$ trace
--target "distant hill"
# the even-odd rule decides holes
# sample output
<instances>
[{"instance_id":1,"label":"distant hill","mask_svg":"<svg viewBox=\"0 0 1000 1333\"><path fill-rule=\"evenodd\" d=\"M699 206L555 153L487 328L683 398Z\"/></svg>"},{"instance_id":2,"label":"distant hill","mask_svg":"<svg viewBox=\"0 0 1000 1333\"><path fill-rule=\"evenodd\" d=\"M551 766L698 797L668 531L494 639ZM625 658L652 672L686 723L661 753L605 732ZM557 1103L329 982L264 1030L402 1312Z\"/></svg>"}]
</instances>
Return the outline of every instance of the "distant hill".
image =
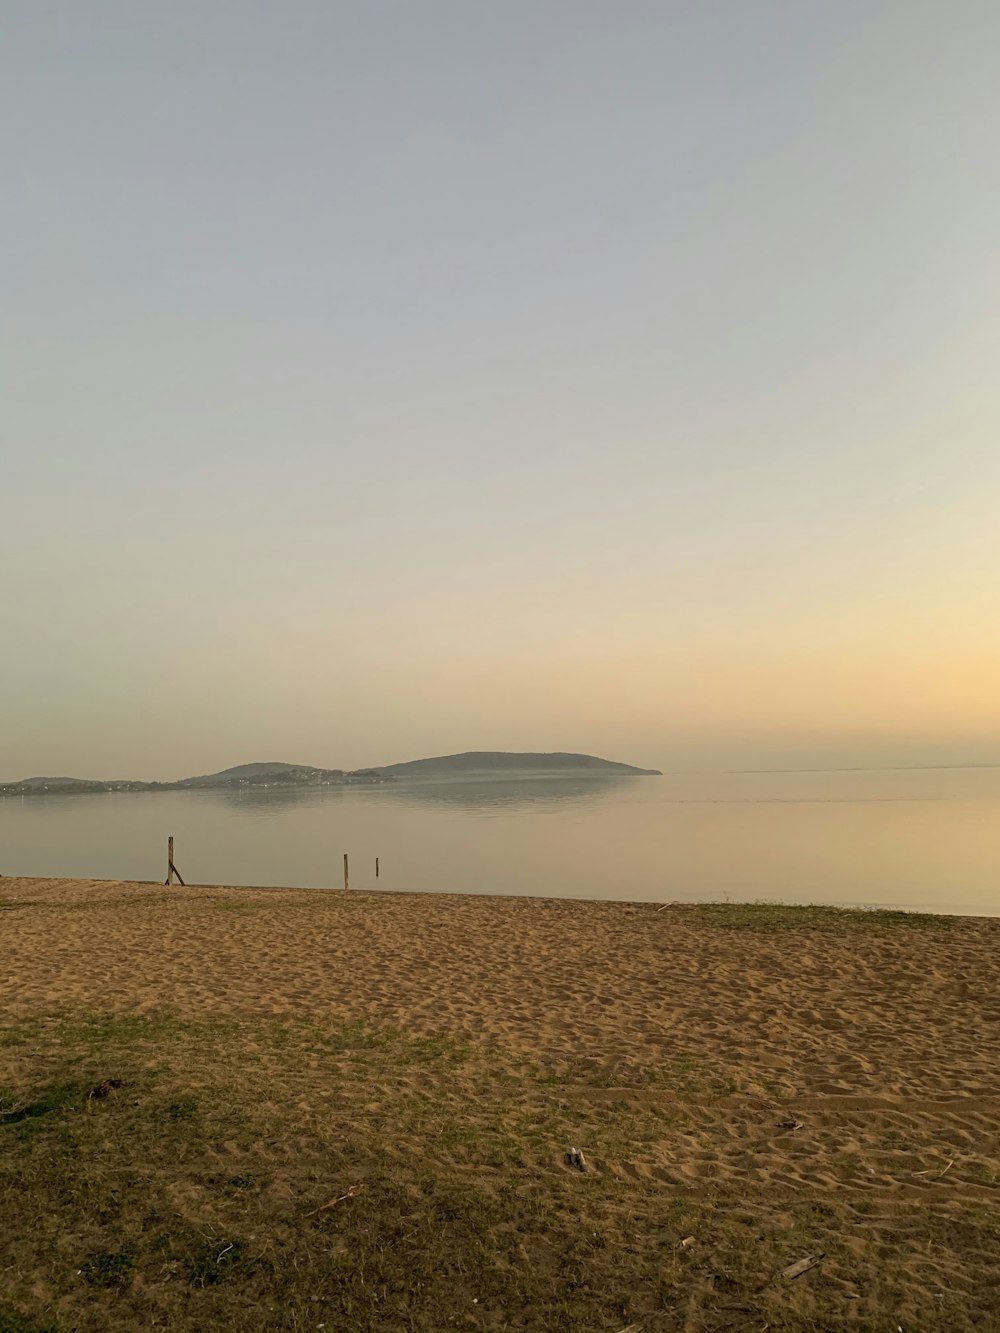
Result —
<instances>
[{"instance_id":1,"label":"distant hill","mask_svg":"<svg viewBox=\"0 0 1000 1333\"><path fill-rule=\"evenodd\" d=\"M111 781L38 777L0 786L0 793L7 795L85 794L131 791L199 790L214 789L234 790L249 787L306 787L351 785L369 783L381 784L393 781L391 777L381 775L370 769L347 772L340 769L328 769L275 761L268 761L236 766L213 774L201 775L175 782Z\"/></svg>"},{"instance_id":2,"label":"distant hill","mask_svg":"<svg viewBox=\"0 0 1000 1333\"><path fill-rule=\"evenodd\" d=\"M661 775L659 770L644 769L590 755L558 752L548 753L520 752L466 752L460 754L423 759L386 766L375 770L380 774L397 778L414 777L441 777L487 773L559 773L576 772L642 775Z\"/></svg>"},{"instance_id":3,"label":"distant hill","mask_svg":"<svg viewBox=\"0 0 1000 1333\"><path fill-rule=\"evenodd\" d=\"M181 780L177 785L188 787L224 785L229 782L238 782L242 780L259 778L268 774L287 773L307 766L281 762L259 762L235 766L213 774L197 776Z\"/></svg>"}]
</instances>

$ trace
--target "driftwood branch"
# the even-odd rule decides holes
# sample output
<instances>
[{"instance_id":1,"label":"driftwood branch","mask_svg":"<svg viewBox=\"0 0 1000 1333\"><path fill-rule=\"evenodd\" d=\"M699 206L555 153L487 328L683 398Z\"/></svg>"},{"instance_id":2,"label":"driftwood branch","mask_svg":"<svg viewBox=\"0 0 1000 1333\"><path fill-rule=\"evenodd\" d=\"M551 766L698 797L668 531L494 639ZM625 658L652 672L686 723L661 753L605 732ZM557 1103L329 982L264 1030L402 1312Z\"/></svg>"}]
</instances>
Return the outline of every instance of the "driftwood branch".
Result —
<instances>
[{"instance_id":1,"label":"driftwood branch","mask_svg":"<svg viewBox=\"0 0 1000 1333\"><path fill-rule=\"evenodd\" d=\"M798 1277L818 1264L821 1260L825 1258L825 1252L820 1254L802 1259L782 1270L781 1276L790 1280Z\"/></svg>"},{"instance_id":2,"label":"driftwood branch","mask_svg":"<svg viewBox=\"0 0 1000 1333\"><path fill-rule=\"evenodd\" d=\"M352 1186L343 1194L329 1201L325 1204L304 1215L308 1218L316 1215L333 1207L342 1201L354 1197L364 1189L364 1182L359 1182Z\"/></svg>"}]
</instances>

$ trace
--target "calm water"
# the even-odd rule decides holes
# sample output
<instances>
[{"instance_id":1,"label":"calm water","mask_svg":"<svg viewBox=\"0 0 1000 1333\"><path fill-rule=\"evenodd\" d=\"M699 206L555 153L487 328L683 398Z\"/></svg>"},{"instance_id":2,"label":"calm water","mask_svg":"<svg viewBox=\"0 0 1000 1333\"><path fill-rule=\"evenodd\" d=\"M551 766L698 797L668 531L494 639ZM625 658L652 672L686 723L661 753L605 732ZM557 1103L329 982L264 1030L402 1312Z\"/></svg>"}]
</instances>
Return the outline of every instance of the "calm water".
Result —
<instances>
[{"instance_id":1,"label":"calm water","mask_svg":"<svg viewBox=\"0 0 1000 1333\"><path fill-rule=\"evenodd\" d=\"M0 873L163 880L166 835L176 836L175 863L188 882L256 885L339 886L344 852L350 853L353 887L375 887L374 858L382 859L378 887L663 901L725 898L882 905L1000 916L1000 769L674 775L657 778L524 779L301 790L179 792L0 799Z\"/></svg>"}]
</instances>

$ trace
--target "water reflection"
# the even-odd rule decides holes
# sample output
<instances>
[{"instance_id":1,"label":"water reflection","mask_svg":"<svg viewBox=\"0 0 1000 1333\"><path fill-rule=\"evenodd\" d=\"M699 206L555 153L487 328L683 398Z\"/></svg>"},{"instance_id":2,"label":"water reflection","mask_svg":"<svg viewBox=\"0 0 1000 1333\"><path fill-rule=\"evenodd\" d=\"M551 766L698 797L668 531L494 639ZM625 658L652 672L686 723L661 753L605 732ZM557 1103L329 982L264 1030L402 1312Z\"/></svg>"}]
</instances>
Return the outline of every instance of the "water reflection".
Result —
<instances>
[{"instance_id":1,"label":"water reflection","mask_svg":"<svg viewBox=\"0 0 1000 1333\"><path fill-rule=\"evenodd\" d=\"M206 797L229 810L258 817L269 812L276 813L294 808L313 808L329 802L339 802L350 789L340 786L298 786L277 784L272 786L256 786L202 789L195 793L199 799Z\"/></svg>"},{"instance_id":2,"label":"water reflection","mask_svg":"<svg viewBox=\"0 0 1000 1333\"><path fill-rule=\"evenodd\" d=\"M610 796L632 788L639 779L624 775L582 776L573 778L549 776L489 779L469 779L447 782L413 781L390 784L377 789L386 799L416 808L431 806L485 815L494 812L510 813L517 809L553 806L582 808L599 804Z\"/></svg>"},{"instance_id":3,"label":"water reflection","mask_svg":"<svg viewBox=\"0 0 1000 1333\"><path fill-rule=\"evenodd\" d=\"M391 783L332 786L275 786L206 789L195 793L199 800L208 799L236 813L255 817L297 808L338 807L349 801L352 807L382 803L407 806L415 810L435 807L445 811L461 811L482 816L549 807L583 808L598 804L610 796L630 792L643 779L622 775L547 776L486 779L469 778L448 781L414 780Z\"/></svg>"}]
</instances>

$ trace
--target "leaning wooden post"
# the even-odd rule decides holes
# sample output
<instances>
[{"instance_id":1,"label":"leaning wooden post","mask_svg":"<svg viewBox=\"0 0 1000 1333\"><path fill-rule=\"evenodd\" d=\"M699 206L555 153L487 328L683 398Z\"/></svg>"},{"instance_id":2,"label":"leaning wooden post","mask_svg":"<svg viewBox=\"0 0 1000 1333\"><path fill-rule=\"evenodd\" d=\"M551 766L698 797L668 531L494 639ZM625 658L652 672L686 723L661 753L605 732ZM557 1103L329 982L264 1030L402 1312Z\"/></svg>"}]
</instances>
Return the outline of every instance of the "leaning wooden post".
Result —
<instances>
[{"instance_id":1,"label":"leaning wooden post","mask_svg":"<svg viewBox=\"0 0 1000 1333\"><path fill-rule=\"evenodd\" d=\"M348 854L344 853L343 857L344 869L344 893L348 893L349 883L349 875Z\"/></svg>"},{"instance_id":2,"label":"leaning wooden post","mask_svg":"<svg viewBox=\"0 0 1000 1333\"><path fill-rule=\"evenodd\" d=\"M165 885L172 885L174 875L182 886L185 886L185 882L175 867L173 857L173 847L174 839L172 835L168 837L168 871Z\"/></svg>"}]
</instances>

